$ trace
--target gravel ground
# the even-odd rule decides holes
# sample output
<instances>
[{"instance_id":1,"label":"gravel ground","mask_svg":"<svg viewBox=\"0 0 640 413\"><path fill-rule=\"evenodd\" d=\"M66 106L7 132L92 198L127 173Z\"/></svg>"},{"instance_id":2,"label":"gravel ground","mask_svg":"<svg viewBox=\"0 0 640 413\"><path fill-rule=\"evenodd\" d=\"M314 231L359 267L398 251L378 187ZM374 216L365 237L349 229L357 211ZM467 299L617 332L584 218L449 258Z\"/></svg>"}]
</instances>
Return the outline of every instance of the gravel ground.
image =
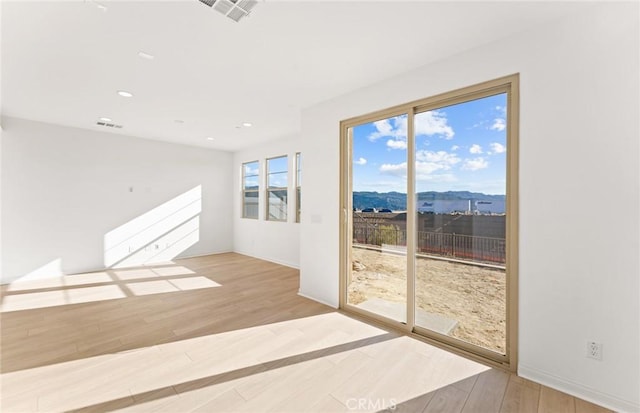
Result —
<instances>
[{"instance_id":1,"label":"gravel ground","mask_svg":"<svg viewBox=\"0 0 640 413\"><path fill-rule=\"evenodd\" d=\"M506 287L504 270L426 258L417 258L416 302L420 309L458 321L458 326L451 332L451 336L501 353L505 353L506 327ZM389 301L404 302L406 294L406 257L359 248L353 248L352 256L353 262L352 278L348 290L350 304L358 304L368 299L377 298Z\"/></svg>"}]
</instances>

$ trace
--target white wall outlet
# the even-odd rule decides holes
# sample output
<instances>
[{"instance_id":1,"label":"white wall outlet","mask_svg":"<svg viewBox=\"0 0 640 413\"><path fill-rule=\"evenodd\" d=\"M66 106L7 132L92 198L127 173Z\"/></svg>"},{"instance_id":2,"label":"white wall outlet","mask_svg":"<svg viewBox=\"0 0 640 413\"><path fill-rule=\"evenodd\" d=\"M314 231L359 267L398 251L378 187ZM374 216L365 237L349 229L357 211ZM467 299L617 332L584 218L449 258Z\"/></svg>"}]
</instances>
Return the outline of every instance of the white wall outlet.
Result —
<instances>
[{"instance_id":1,"label":"white wall outlet","mask_svg":"<svg viewBox=\"0 0 640 413\"><path fill-rule=\"evenodd\" d=\"M593 341L588 341L587 344L587 352L586 357L598 360L602 360L602 343L600 343Z\"/></svg>"}]
</instances>

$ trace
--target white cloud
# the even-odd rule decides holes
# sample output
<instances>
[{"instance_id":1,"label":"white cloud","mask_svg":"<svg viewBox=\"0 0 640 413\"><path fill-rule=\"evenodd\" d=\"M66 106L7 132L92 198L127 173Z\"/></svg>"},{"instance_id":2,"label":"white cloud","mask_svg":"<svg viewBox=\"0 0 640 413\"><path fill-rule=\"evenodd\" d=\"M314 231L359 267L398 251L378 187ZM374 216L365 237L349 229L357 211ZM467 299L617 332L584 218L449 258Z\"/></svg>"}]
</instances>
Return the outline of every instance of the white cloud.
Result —
<instances>
[{"instance_id":1,"label":"white cloud","mask_svg":"<svg viewBox=\"0 0 640 413\"><path fill-rule=\"evenodd\" d=\"M398 116L373 122L376 131L369 135L368 139L373 142L382 137L389 137L399 139L406 139L407 123L407 116Z\"/></svg>"},{"instance_id":2,"label":"white cloud","mask_svg":"<svg viewBox=\"0 0 640 413\"><path fill-rule=\"evenodd\" d=\"M458 164L462 160L455 154L449 153L445 151L436 151L420 150L416 152L416 176L418 180L425 180L441 182L449 182L456 179L452 174L436 174L436 172L441 172L451 170L454 165ZM394 176L407 177L407 163L403 162L398 164L383 164L379 169L380 173Z\"/></svg>"},{"instance_id":3,"label":"white cloud","mask_svg":"<svg viewBox=\"0 0 640 413\"><path fill-rule=\"evenodd\" d=\"M383 164L379 169L380 172L389 175L405 177L407 174L407 164L408 163L404 162L399 164Z\"/></svg>"},{"instance_id":4,"label":"white cloud","mask_svg":"<svg viewBox=\"0 0 640 413\"><path fill-rule=\"evenodd\" d=\"M465 170L474 171L487 168L489 164L487 160L486 160L482 157L476 157L478 158L470 159L466 159L462 165L462 169Z\"/></svg>"},{"instance_id":5,"label":"white cloud","mask_svg":"<svg viewBox=\"0 0 640 413\"><path fill-rule=\"evenodd\" d=\"M353 161L354 164L359 165L363 165L367 164L367 160L365 158L361 157L358 159Z\"/></svg>"},{"instance_id":6,"label":"white cloud","mask_svg":"<svg viewBox=\"0 0 640 413\"><path fill-rule=\"evenodd\" d=\"M451 148L452 151L456 151L461 147L457 145L453 145Z\"/></svg>"},{"instance_id":7,"label":"white cloud","mask_svg":"<svg viewBox=\"0 0 640 413\"><path fill-rule=\"evenodd\" d=\"M444 169L448 169L460 161L460 158L455 154L444 151L437 151L421 150L416 152L416 160L419 162L432 162L442 164Z\"/></svg>"},{"instance_id":8,"label":"white cloud","mask_svg":"<svg viewBox=\"0 0 640 413\"><path fill-rule=\"evenodd\" d=\"M493 125L489 128L492 130L500 131L504 131L506 128L506 122L504 118L495 118L494 121Z\"/></svg>"},{"instance_id":9,"label":"white cloud","mask_svg":"<svg viewBox=\"0 0 640 413\"><path fill-rule=\"evenodd\" d=\"M470 147L469 151L470 153L475 154L479 154L483 153L482 147L481 146L477 144L474 144Z\"/></svg>"},{"instance_id":10,"label":"white cloud","mask_svg":"<svg viewBox=\"0 0 640 413\"><path fill-rule=\"evenodd\" d=\"M437 111L428 111L420 113L415 116L415 132L417 136L424 135L428 136L441 135L448 140L452 139L455 133L449 124L445 113Z\"/></svg>"},{"instance_id":11,"label":"white cloud","mask_svg":"<svg viewBox=\"0 0 640 413\"><path fill-rule=\"evenodd\" d=\"M245 176L258 175L259 173L259 169L257 168L252 168L248 165L245 165Z\"/></svg>"},{"instance_id":12,"label":"white cloud","mask_svg":"<svg viewBox=\"0 0 640 413\"><path fill-rule=\"evenodd\" d=\"M498 154L506 152L506 147L499 143L495 142L490 144L491 151L496 154Z\"/></svg>"},{"instance_id":13,"label":"white cloud","mask_svg":"<svg viewBox=\"0 0 640 413\"><path fill-rule=\"evenodd\" d=\"M451 170L450 169L462 160L455 154L444 151L436 151L438 152L422 150L416 152L416 176L418 180L434 180L434 172Z\"/></svg>"},{"instance_id":14,"label":"white cloud","mask_svg":"<svg viewBox=\"0 0 640 413\"><path fill-rule=\"evenodd\" d=\"M387 142L387 146L391 149L407 149L407 143L405 140L399 139L395 139L397 140L388 140Z\"/></svg>"},{"instance_id":15,"label":"white cloud","mask_svg":"<svg viewBox=\"0 0 640 413\"><path fill-rule=\"evenodd\" d=\"M418 174L417 179L420 181L428 181L432 183L439 182L456 182L457 180L456 176L454 174L450 173L446 173L442 174L438 174L424 175L425 176L419 175Z\"/></svg>"},{"instance_id":16,"label":"white cloud","mask_svg":"<svg viewBox=\"0 0 640 413\"><path fill-rule=\"evenodd\" d=\"M454 134L453 128L449 124L445 113L437 111L427 111L419 114L415 116L415 132L416 136L439 136L448 140L453 138ZM406 140L407 134L407 116L399 116L374 122L373 123L376 130L367 137L371 141L375 141L382 137L394 138L396 140Z\"/></svg>"}]
</instances>

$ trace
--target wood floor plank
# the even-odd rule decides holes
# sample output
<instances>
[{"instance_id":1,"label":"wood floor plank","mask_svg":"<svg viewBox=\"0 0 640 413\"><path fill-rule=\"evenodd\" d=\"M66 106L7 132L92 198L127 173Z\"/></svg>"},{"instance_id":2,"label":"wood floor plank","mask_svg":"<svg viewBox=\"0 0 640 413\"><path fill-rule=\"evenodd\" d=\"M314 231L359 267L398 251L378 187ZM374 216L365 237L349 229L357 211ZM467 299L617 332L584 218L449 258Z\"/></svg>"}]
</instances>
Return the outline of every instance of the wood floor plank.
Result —
<instances>
[{"instance_id":1,"label":"wood floor plank","mask_svg":"<svg viewBox=\"0 0 640 413\"><path fill-rule=\"evenodd\" d=\"M491 369L479 375L464 407L463 413L488 412L499 412L507 385L509 381L509 374L503 371L495 369Z\"/></svg>"},{"instance_id":2,"label":"wood floor plank","mask_svg":"<svg viewBox=\"0 0 640 413\"><path fill-rule=\"evenodd\" d=\"M423 412L426 413L457 413L461 412L469 395L470 394L454 386L451 385L437 390Z\"/></svg>"},{"instance_id":3,"label":"wood floor plank","mask_svg":"<svg viewBox=\"0 0 640 413\"><path fill-rule=\"evenodd\" d=\"M575 413L575 402L573 397L546 386L541 386L538 410L538 413Z\"/></svg>"},{"instance_id":4,"label":"wood floor plank","mask_svg":"<svg viewBox=\"0 0 640 413\"><path fill-rule=\"evenodd\" d=\"M612 411L603 407L594 404L587 401L581 399L575 398L575 407L576 413L612 413Z\"/></svg>"},{"instance_id":5,"label":"wood floor plank","mask_svg":"<svg viewBox=\"0 0 640 413\"><path fill-rule=\"evenodd\" d=\"M0 316L1 398L3 412L58 411L101 412L105 411L150 412L225 411L323 412L378 411L395 404L397 412L534 412L603 413L607 410L522 378L481 365L402 334L369 323L298 295L299 279L297 270L238 254L230 253L180 260L162 265L110 270L0 288L1 309Z\"/></svg>"},{"instance_id":6,"label":"wood floor plank","mask_svg":"<svg viewBox=\"0 0 640 413\"><path fill-rule=\"evenodd\" d=\"M537 413L538 409L538 402L540 395L539 385L537 388L527 385L524 381L510 380L505 393L500 411L500 413Z\"/></svg>"}]
</instances>

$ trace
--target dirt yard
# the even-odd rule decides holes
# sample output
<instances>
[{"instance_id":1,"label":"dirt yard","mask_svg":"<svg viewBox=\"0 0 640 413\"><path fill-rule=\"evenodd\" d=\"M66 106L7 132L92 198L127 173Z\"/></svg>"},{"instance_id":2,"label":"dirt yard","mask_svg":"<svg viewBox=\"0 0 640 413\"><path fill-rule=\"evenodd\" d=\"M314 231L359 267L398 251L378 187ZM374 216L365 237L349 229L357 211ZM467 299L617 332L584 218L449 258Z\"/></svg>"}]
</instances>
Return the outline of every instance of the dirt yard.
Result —
<instances>
[{"instance_id":1,"label":"dirt yard","mask_svg":"<svg viewBox=\"0 0 640 413\"><path fill-rule=\"evenodd\" d=\"M425 258L417 258L416 302L419 307L427 312L437 314L458 321L458 326L451 332L451 336L501 353L505 352L506 329L505 270ZM406 290L406 257L399 255L358 248L353 248L353 265L352 278L348 290L350 304L356 305L371 298L378 298L388 301L405 302Z\"/></svg>"}]
</instances>

